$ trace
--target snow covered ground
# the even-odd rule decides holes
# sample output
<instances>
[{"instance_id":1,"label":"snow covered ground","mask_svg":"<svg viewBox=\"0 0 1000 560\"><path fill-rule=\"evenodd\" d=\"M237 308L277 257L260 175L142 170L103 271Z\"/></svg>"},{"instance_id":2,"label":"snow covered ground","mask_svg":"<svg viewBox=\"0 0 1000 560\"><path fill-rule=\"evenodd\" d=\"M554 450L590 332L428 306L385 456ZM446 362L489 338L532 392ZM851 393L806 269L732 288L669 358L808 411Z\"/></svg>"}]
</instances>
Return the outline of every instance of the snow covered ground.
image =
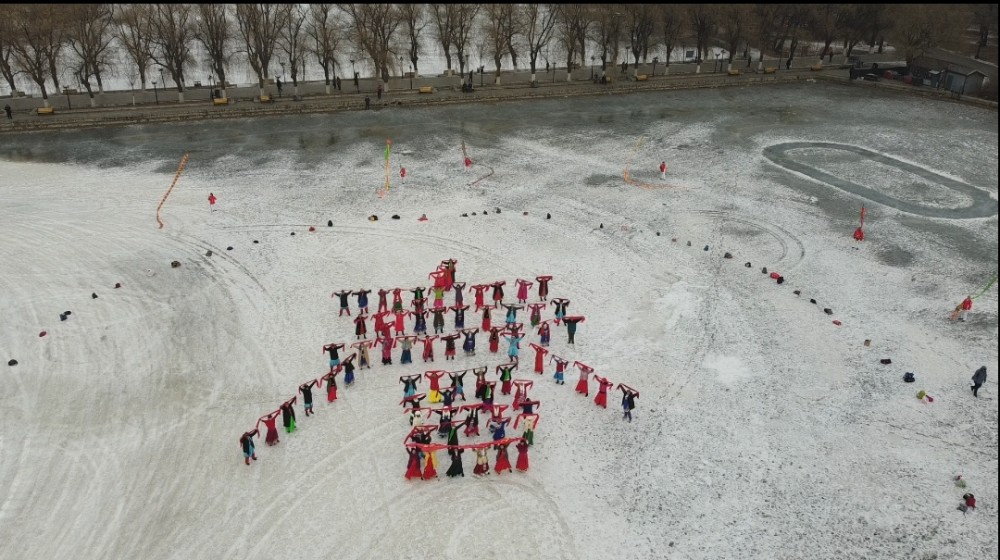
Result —
<instances>
[{"instance_id":1,"label":"snow covered ground","mask_svg":"<svg viewBox=\"0 0 1000 560\"><path fill-rule=\"evenodd\" d=\"M20 363L3 369L0 402L0 558L605 558L995 558L997 554L997 287L977 298L970 323L949 322L948 311L990 279L997 269L997 216L963 219L925 217L861 198L778 165L761 154L765 147L788 142L829 142L859 147L922 167L997 196L997 113L970 107L817 84L784 87L693 91L178 125L6 136L0 145L0 356ZM338 317L332 290L427 285L427 274L446 258L458 259L458 280L474 283L504 279L512 299L514 279L552 273L551 296L571 298L570 312L587 316L570 347L563 328L553 328L552 351L642 391L632 424L622 422L617 397L606 411L575 391L575 369L562 386L530 372L532 351L525 346L520 377L532 378L541 417L528 471L476 479L467 453L464 478L406 482L400 375L424 372L424 363L371 367L331 405L318 397L315 417L299 416L299 429L273 448L257 443L258 461L244 466L237 438L305 382L326 372L323 343L354 340L351 320ZM968 206L970 198L856 155L801 151L789 157L907 202L938 208ZM480 334L478 356L433 364L447 370L500 364ZM155 210L184 152L191 160L163 210L164 230L156 227ZM393 138L393 189L380 200L385 138ZM656 184L662 160L669 164L668 189L642 189L622 182L627 160L634 181ZM991 377L974 400L968 379L984 363ZM966 516L955 509L966 491L976 493L980 507ZM863 244L851 239L862 203L868 207ZM461 171L463 140L475 165ZM208 212L207 193L219 196L219 212ZM915 399L922 388L935 398L932 404ZM952 483L959 473L969 482L965 491ZM785 276L779 286L760 267Z\"/></svg>"}]
</instances>

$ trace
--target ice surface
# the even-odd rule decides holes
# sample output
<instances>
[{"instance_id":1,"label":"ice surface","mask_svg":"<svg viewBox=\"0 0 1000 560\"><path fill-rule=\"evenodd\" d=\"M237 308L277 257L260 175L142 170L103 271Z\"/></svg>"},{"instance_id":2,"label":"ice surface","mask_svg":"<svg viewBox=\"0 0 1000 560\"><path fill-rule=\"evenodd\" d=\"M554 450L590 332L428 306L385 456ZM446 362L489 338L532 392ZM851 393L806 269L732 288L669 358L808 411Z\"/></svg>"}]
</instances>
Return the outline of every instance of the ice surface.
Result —
<instances>
[{"instance_id":1,"label":"ice surface","mask_svg":"<svg viewBox=\"0 0 1000 560\"><path fill-rule=\"evenodd\" d=\"M977 299L970 323L949 322L950 309L996 273L997 218L931 219L884 206L790 172L763 157L764 148L786 142L836 142L889 155L997 195L997 119L994 111L811 83L807 85L525 102L5 136L0 146L0 360L17 359L0 384L0 556L4 558L576 558L995 558L997 554L997 288ZM641 391L634 423L623 423L616 398L606 411L574 392L575 370L561 387L523 367L517 376L532 378L541 416L529 472L474 479L469 455L464 479L406 482L399 375L424 372L424 364L372 366L330 406L320 396L314 418L299 413L299 429L272 448L258 443L258 462L244 466L237 437L325 367L323 343L353 340L353 323L337 316L332 290L427 285L427 273L446 258L456 258L460 281L506 281L552 273L551 296L571 298L571 311L587 316L571 348L562 328L554 328L552 350ZM906 194L921 203L958 206L968 202L930 183ZM163 209L164 230L156 229L155 210L184 152L191 161ZM502 363L479 335L479 355L434 367L454 369ZM639 189L621 180L627 160L634 180L655 185L664 159L672 189ZM393 138L392 189L381 199L386 138ZM977 401L969 392L969 377L985 363L990 376ZM869 208L864 243L850 239L862 204ZM976 493L980 508L966 516L955 510L964 491ZM763 265L787 278L780 286L759 271ZM892 180L894 195L912 189L910 180ZM846 165L833 162L824 169L851 178ZM462 172L462 141L475 165ZM208 211L208 192L219 196L218 212ZM936 399L931 405L914 398L922 388ZM970 487L958 490L951 478L962 473ZM917 383L903 384L903 372L915 371Z\"/></svg>"}]
</instances>

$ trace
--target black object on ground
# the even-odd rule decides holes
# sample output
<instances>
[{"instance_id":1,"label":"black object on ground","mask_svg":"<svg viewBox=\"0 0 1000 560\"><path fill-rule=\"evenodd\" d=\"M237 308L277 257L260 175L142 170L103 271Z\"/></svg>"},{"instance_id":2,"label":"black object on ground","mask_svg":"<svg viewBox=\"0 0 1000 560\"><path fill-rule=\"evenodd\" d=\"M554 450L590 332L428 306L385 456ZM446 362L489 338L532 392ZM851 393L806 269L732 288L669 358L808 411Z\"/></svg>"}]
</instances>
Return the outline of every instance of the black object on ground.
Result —
<instances>
[{"instance_id":1,"label":"black object on ground","mask_svg":"<svg viewBox=\"0 0 1000 560\"><path fill-rule=\"evenodd\" d=\"M328 220L327 225L328 227L332 227L333 225L333 224L332 220Z\"/></svg>"},{"instance_id":2,"label":"black object on ground","mask_svg":"<svg viewBox=\"0 0 1000 560\"><path fill-rule=\"evenodd\" d=\"M888 358L885 358L880 360L880 363L884 365L888 365L892 363L892 360Z\"/></svg>"},{"instance_id":3,"label":"black object on ground","mask_svg":"<svg viewBox=\"0 0 1000 560\"><path fill-rule=\"evenodd\" d=\"M14 366L18 364L18 362L16 359L12 359L8 361L8 366Z\"/></svg>"},{"instance_id":4,"label":"black object on ground","mask_svg":"<svg viewBox=\"0 0 1000 560\"><path fill-rule=\"evenodd\" d=\"M395 214L391 216L391 219L398 220L400 219L400 216L397 214Z\"/></svg>"}]
</instances>

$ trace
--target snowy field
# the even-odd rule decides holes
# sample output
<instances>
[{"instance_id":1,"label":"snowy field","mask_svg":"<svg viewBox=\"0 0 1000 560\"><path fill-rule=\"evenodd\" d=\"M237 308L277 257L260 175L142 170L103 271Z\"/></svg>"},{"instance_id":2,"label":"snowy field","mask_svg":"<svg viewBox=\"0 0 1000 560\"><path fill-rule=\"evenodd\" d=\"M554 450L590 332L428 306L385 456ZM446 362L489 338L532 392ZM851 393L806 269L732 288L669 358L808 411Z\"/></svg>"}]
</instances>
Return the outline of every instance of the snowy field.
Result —
<instances>
[{"instance_id":1,"label":"snowy field","mask_svg":"<svg viewBox=\"0 0 1000 560\"><path fill-rule=\"evenodd\" d=\"M982 288L997 271L997 112L825 85L642 94L0 137L0 558L997 558L997 286L975 300L971 321L951 323L947 315L966 296ZM472 477L473 456L465 454L465 478L407 482L400 376L433 368L415 363L370 368L329 405L319 390L315 416L306 418L299 403L297 431L270 448L257 439L258 461L244 465L238 436L327 368L321 345L354 341L353 322L337 315L336 290L428 286L428 275L443 258L458 260L457 279L472 284L505 280L511 302L515 279L552 274L550 297L569 297L571 313L586 315L573 347L563 327L553 328L551 351L641 391L633 423L622 422L619 392L610 396L607 410L574 392L578 371L570 369L564 386L531 372L533 352L523 343L521 377L535 380L531 396L542 403L529 471ZM865 199L765 158L764 148L792 142L824 142L862 148L927 171L872 161L852 151L789 150L786 157L901 201L900 208L955 209L975 204L974 197L936 184L935 175L974 187L994 212L986 217L934 217ZM478 355L444 363L440 344L434 369L494 368L507 360L478 335ZM154 214L185 151L190 162L163 208L161 231ZM660 160L670 165L665 183L676 188L643 189L622 179L626 163L635 182L658 185ZM383 199L385 139L392 138L392 189ZM990 377L976 400L970 393L970 375L987 364ZM867 205L866 241L851 240L861 206ZM979 508L967 515L955 510L964 492L974 492ZM475 164L462 172L462 142ZM209 192L219 197L218 212L208 212ZM467 326L478 326L481 314L468 311ZM902 383L903 372L915 372L917 383ZM781 286L761 266L785 278Z\"/></svg>"}]
</instances>

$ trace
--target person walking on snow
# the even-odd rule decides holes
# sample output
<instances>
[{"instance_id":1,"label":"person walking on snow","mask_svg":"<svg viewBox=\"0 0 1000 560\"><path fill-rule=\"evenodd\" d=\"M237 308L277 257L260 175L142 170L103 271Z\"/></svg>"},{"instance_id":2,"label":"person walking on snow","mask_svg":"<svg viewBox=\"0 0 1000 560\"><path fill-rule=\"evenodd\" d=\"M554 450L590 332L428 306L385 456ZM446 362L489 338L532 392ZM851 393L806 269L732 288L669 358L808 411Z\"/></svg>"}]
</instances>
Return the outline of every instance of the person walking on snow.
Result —
<instances>
[{"instance_id":1,"label":"person walking on snow","mask_svg":"<svg viewBox=\"0 0 1000 560\"><path fill-rule=\"evenodd\" d=\"M215 205L217 201L216 197L211 191L208 197L208 201L210 206L210 212L214 212L215 210Z\"/></svg>"},{"instance_id":2,"label":"person walking on snow","mask_svg":"<svg viewBox=\"0 0 1000 560\"><path fill-rule=\"evenodd\" d=\"M578 361L574 361L574 366L580 370L580 374L577 386L575 387L576 392L584 394L586 398L589 395L589 383L588 385L589 376L595 369Z\"/></svg>"},{"instance_id":3,"label":"person walking on snow","mask_svg":"<svg viewBox=\"0 0 1000 560\"><path fill-rule=\"evenodd\" d=\"M433 362L434 360L433 341L437 339L437 336L424 336L418 340L423 344L422 358L424 362L430 361Z\"/></svg>"},{"instance_id":4,"label":"person walking on snow","mask_svg":"<svg viewBox=\"0 0 1000 560\"><path fill-rule=\"evenodd\" d=\"M594 374L594 378L598 385L598 392L594 400L595 404L606 409L607 407L607 390L614 384L606 378Z\"/></svg>"},{"instance_id":5,"label":"person walking on snow","mask_svg":"<svg viewBox=\"0 0 1000 560\"><path fill-rule=\"evenodd\" d=\"M464 168L465 172L468 172L471 167L472 163L472 160L467 155L464 159Z\"/></svg>"},{"instance_id":6,"label":"person walking on snow","mask_svg":"<svg viewBox=\"0 0 1000 560\"><path fill-rule=\"evenodd\" d=\"M535 279L538 283L538 293L540 301L545 302L549 292L548 286L548 282L553 278L551 275L545 275L543 276L539 276Z\"/></svg>"},{"instance_id":7,"label":"person walking on snow","mask_svg":"<svg viewBox=\"0 0 1000 560\"><path fill-rule=\"evenodd\" d=\"M527 304L528 294L530 289L535 283L522 279L517 279L515 283L516 283L517 287L517 302L523 304Z\"/></svg>"},{"instance_id":8,"label":"person walking on snow","mask_svg":"<svg viewBox=\"0 0 1000 560\"><path fill-rule=\"evenodd\" d=\"M567 308L570 303L570 300L565 298L553 298L550 303L556 307L555 312L555 322L556 326L560 326L560 321L565 317Z\"/></svg>"},{"instance_id":9,"label":"person walking on snow","mask_svg":"<svg viewBox=\"0 0 1000 560\"><path fill-rule=\"evenodd\" d=\"M984 365L977 369L972 377L972 392L974 397L978 397L978 391L981 387L986 382L987 376L987 369L985 365Z\"/></svg>"},{"instance_id":10,"label":"person walking on snow","mask_svg":"<svg viewBox=\"0 0 1000 560\"><path fill-rule=\"evenodd\" d=\"M533 343L529 343L529 345L535 352L534 369L534 373L539 374L544 374L544 361L545 355L550 351L546 348Z\"/></svg>"},{"instance_id":11,"label":"person walking on snow","mask_svg":"<svg viewBox=\"0 0 1000 560\"><path fill-rule=\"evenodd\" d=\"M401 166L400 169L400 177L402 182L405 183L406 176L407 172L405 167Z\"/></svg>"},{"instance_id":12,"label":"person walking on snow","mask_svg":"<svg viewBox=\"0 0 1000 560\"><path fill-rule=\"evenodd\" d=\"M352 291L347 290L343 290L339 292L333 292L330 297L339 296L340 308L338 315L338 317L343 315L345 312L349 317L351 314L349 308L348 298L352 293Z\"/></svg>"},{"instance_id":13,"label":"person walking on snow","mask_svg":"<svg viewBox=\"0 0 1000 560\"><path fill-rule=\"evenodd\" d=\"M250 465L251 459L255 461L257 460L253 438L259 435L259 431L255 428L254 430L246 432L240 437L240 443L245 459L245 464Z\"/></svg>"},{"instance_id":14,"label":"person walking on snow","mask_svg":"<svg viewBox=\"0 0 1000 560\"><path fill-rule=\"evenodd\" d=\"M661 180L665 178L665 174L667 170L667 166L664 160L660 165L659 168L661 176Z\"/></svg>"},{"instance_id":15,"label":"person walking on snow","mask_svg":"<svg viewBox=\"0 0 1000 560\"><path fill-rule=\"evenodd\" d=\"M491 286L487 284L478 284L471 287L475 294L474 299L475 311L479 311L481 308L485 308L484 299L484 292Z\"/></svg>"},{"instance_id":16,"label":"person walking on snow","mask_svg":"<svg viewBox=\"0 0 1000 560\"><path fill-rule=\"evenodd\" d=\"M623 391L622 405L623 409L623 420L628 420L628 422L632 422L632 411L635 407L635 399L639 397L639 393L628 386L620 383L617 387Z\"/></svg>"},{"instance_id":17,"label":"person walking on snow","mask_svg":"<svg viewBox=\"0 0 1000 560\"><path fill-rule=\"evenodd\" d=\"M369 349L373 346L374 342L367 340L362 341L351 344L351 347L358 348L358 361L359 359L358 368L370 369L371 360L370 359Z\"/></svg>"},{"instance_id":18,"label":"person walking on snow","mask_svg":"<svg viewBox=\"0 0 1000 560\"><path fill-rule=\"evenodd\" d=\"M317 386L318 381L314 379L306 383L301 384L298 389L302 393L305 415L310 417L313 413L312 387Z\"/></svg>"},{"instance_id":19,"label":"person walking on snow","mask_svg":"<svg viewBox=\"0 0 1000 560\"><path fill-rule=\"evenodd\" d=\"M280 442L279 435L276 425L276 417L281 414L280 409L263 416L258 420L258 427L260 422L264 423L266 427L266 431L265 442L268 446L272 446Z\"/></svg>"},{"instance_id":20,"label":"person walking on snow","mask_svg":"<svg viewBox=\"0 0 1000 560\"><path fill-rule=\"evenodd\" d=\"M334 371L332 371L321 377L321 382L325 381L327 386L327 398L329 404L337 400L337 389L336 376L341 372L340 368L338 368Z\"/></svg>"}]
</instances>

